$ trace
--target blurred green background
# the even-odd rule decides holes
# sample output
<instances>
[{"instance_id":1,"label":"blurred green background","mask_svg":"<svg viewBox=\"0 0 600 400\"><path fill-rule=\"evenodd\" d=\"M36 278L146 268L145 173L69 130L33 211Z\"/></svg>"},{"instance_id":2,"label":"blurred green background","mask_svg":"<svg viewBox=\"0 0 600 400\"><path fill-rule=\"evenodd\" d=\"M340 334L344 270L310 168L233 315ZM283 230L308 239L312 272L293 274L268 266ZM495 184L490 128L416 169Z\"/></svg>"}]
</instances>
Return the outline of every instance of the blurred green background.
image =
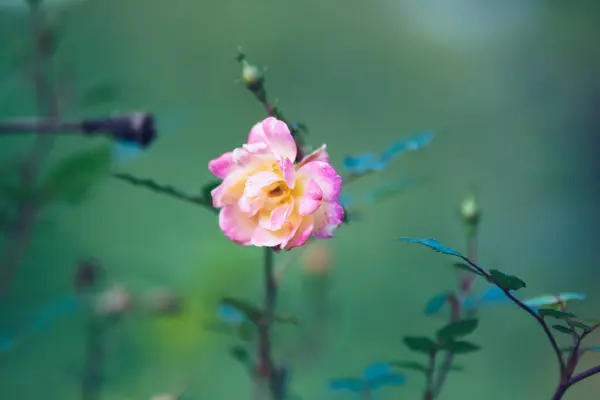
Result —
<instances>
[{"instance_id":1,"label":"blurred green background","mask_svg":"<svg viewBox=\"0 0 600 400\"><path fill-rule=\"evenodd\" d=\"M455 248L464 249L464 233L456 211L471 184L476 182L483 215L479 246L481 264L516 274L528 283L525 296L570 291L588 293L589 300L575 310L591 317L598 314L598 186L598 100L600 96L600 3L592 1L501 1L306 0L297 2L221 0L90 0L64 10L60 23L62 35L56 66L74 66L78 91L99 82L115 83L120 89L116 101L100 106L74 104L66 117L134 109L155 110L162 128L156 145L138 159L114 165L114 170L154 179L193 193L211 179L206 162L242 144L251 126L265 116L261 105L238 83L240 68L233 58L241 45L252 63L268 66L266 87L290 119L308 123L312 145L327 143L333 165L341 170L344 155L381 150L393 141L430 128L439 133L430 148L403 157L382 173L352 184L346 192L356 196L389 179L413 179L419 184L402 195L362 211L364 219L340 228L330 244L334 256L332 297L337 309L329 331L327 348L315 363L294 369L294 389L306 400L355 398L326 392L328 378L359 374L366 364L377 359L416 359L402 344L402 335L430 334L446 320L422 315L426 300L454 284L450 260L422 248L400 244L392 239L399 236L433 237ZM122 282L138 294L162 284L183 294L190 311L187 318L154 320L135 314L109 333L102 399L143 399L187 386L194 399L249 399L250 383L241 367L225 354L234 340L203 331L202 320L211 317L215 301L222 295L244 296L259 301L261 290L261 251L232 245L219 230L213 213L110 179L105 179L85 203L77 207L54 207L43 213L33 242L0 306L0 328L8 332L39 307L71 291L71 275L78 260L89 255L101 260L111 282ZM549 399L557 381L557 370L551 350L539 327L523 313L509 306L483 311L480 329L474 338L484 349L459 361L468 370L450 375L441 399ZM0 356L0 399L78 399L79 372L84 346L82 318L67 317ZM28 41L27 14L0 9L0 116L30 115L34 110L32 87L20 80L16 52ZM281 290L280 309L294 313L302 307L299 264L295 260ZM421 399L422 377L412 372L406 387L378 392L376 399ZM60 138L51 159L98 144L78 138ZM565 399L596 399L600 384L594 377L572 389ZM2 138L0 156L5 161L27 148L30 138ZM591 354L582 363L589 366L600 362L600 356ZM294 254L279 254L278 262Z\"/></svg>"}]
</instances>

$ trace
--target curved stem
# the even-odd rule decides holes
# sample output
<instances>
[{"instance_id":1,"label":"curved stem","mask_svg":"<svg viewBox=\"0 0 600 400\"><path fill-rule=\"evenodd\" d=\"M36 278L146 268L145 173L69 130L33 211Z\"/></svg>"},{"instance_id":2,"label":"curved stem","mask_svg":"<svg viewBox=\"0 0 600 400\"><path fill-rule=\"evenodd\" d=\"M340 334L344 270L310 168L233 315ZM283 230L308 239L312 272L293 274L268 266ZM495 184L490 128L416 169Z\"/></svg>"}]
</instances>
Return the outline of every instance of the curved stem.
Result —
<instances>
[{"instance_id":1,"label":"curved stem","mask_svg":"<svg viewBox=\"0 0 600 400\"><path fill-rule=\"evenodd\" d=\"M558 345L556 341L544 319L518 299L507 289L501 285L489 274L482 268L464 256L459 257L474 268L486 279L501 289L509 299L535 319L542 328L548 339L553 349L560 367L561 378L566 372L566 367Z\"/></svg>"}]
</instances>

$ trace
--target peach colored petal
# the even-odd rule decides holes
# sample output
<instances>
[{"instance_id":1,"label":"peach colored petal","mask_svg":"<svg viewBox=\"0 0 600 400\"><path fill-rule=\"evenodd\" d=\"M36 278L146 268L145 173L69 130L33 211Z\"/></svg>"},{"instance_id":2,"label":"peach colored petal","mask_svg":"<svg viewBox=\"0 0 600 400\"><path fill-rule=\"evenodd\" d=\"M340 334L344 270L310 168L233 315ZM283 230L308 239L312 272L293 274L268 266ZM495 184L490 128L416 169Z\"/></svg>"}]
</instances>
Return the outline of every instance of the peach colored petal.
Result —
<instances>
[{"instance_id":1,"label":"peach colored petal","mask_svg":"<svg viewBox=\"0 0 600 400\"><path fill-rule=\"evenodd\" d=\"M341 191L342 179L331 165L327 163L319 161L314 161L304 165L297 171L297 175L305 179L314 179L320 187L323 193L323 199L327 201L332 200L337 200Z\"/></svg>"},{"instance_id":2,"label":"peach colored petal","mask_svg":"<svg viewBox=\"0 0 600 400\"><path fill-rule=\"evenodd\" d=\"M212 198L214 207L218 208L236 203L243 193L246 181L246 178L242 171L236 171L225 178L221 184L211 191Z\"/></svg>"},{"instance_id":3,"label":"peach colored petal","mask_svg":"<svg viewBox=\"0 0 600 400\"><path fill-rule=\"evenodd\" d=\"M311 235L313 228L314 219L312 215L310 215L303 218L302 221L295 231L293 237L290 238L288 242L282 243L282 247L287 251L291 250L291 249L296 247L300 247L305 244L308 239Z\"/></svg>"},{"instance_id":4,"label":"peach colored petal","mask_svg":"<svg viewBox=\"0 0 600 400\"><path fill-rule=\"evenodd\" d=\"M251 244L258 247L273 247L280 246L282 242L286 241L289 235L289 230L283 229L276 231L272 231L258 226L253 233L251 240Z\"/></svg>"},{"instance_id":5,"label":"peach colored petal","mask_svg":"<svg viewBox=\"0 0 600 400\"><path fill-rule=\"evenodd\" d=\"M224 179L235 167L233 160L233 152L227 152L217 158L210 161L208 165L209 171L219 178Z\"/></svg>"},{"instance_id":6,"label":"peach colored petal","mask_svg":"<svg viewBox=\"0 0 600 400\"><path fill-rule=\"evenodd\" d=\"M238 206L242 212L246 213L250 217L256 215L260 209L264 206L265 202L265 198L262 196L251 197L246 195L242 195L238 202Z\"/></svg>"},{"instance_id":7,"label":"peach colored petal","mask_svg":"<svg viewBox=\"0 0 600 400\"><path fill-rule=\"evenodd\" d=\"M295 160L297 152L296 144L287 125L283 122L273 117L269 117L264 120L256 124L251 130L248 139L248 144L261 143L266 143L272 152L283 158L287 158L291 160Z\"/></svg>"},{"instance_id":8,"label":"peach colored petal","mask_svg":"<svg viewBox=\"0 0 600 400\"><path fill-rule=\"evenodd\" d=\"M279 230L283 228L286 221L289 221L291 215L294 210L294 202L293 198L290 198L290 201L279 205L270 211L266 210L260 214L259 219L259 225L263 228L271 231L275 231Z\"/></svg>"},{"instance_id":9,"label":"peach colored petal","mask_svg":"<svg viewBox=\"0 0 600 400\"><path fill-rule=\"evenodd\" d=\"M320 207L323 194L321 188L313 178L308 183L304 189L304 191L298 200L298 210L300 214L304 216L307 215L312 214Z\"/></svg>"},{"instance_id":10,"label":"peach colored petal","mask_svg":"<svg viewBox=\"0 0 600 400\"><path fill-rule=\"evenodd\" d=\"M324 144L319 148L307 155L298 163L297 168L300 168L306 164L315 161L319 161L329 163L329 157L328 153L326 149L326 145Z\"/></svg>"},{"instance_id":11,"label":"peach colored petal","mask_svg":"<svg viewBox=\"0 0 600 400\"><path fill-rule=\"evenodd\" d=\"M263 190L273 183L279 182L282 180L281 176L273 172L269 171L262 171L250 176L246 181L245 188L243 192L244 196L252 197L256 197L263 194Z\"/></svg>"},{"instance_id":12,"label":"peach colored petal","mask_svg":"<svg viewBox=\"0 0 600 400\"><path fill-rule=\"evenodd\" d=\"M295 185L295 181L296 171L292 161L289 159L285 158L277 162L280 168L285 182L289 189L293 189Z\"/></svg>"},{"instance_id":13,"label":"peach colored petal","mask_svg":"<svg viewBox=\"0 0 600 400\"><path fill-rule=\"evenodd\" d=\"M333 231L343 223L344 215L344 211L342 206L339 201L335 201L327 202L323 202L319 208L314 214L314 229L312 233L315 238L330 238L334 236Z\"/></svg>"},{"instance_id":14,"label":"peach colored petal","mask_svg":"<svg viewBox=\"0 0 600 400\"><path fill-rule=\"evenodd\" d=\"M252 237L257 227L257 222L255 218L249 218L238 209L237 205L231 205L222 208L219 214L219 227L229 239L236 243L243 245L250 245Z\"/></svg>"}]
</instances>

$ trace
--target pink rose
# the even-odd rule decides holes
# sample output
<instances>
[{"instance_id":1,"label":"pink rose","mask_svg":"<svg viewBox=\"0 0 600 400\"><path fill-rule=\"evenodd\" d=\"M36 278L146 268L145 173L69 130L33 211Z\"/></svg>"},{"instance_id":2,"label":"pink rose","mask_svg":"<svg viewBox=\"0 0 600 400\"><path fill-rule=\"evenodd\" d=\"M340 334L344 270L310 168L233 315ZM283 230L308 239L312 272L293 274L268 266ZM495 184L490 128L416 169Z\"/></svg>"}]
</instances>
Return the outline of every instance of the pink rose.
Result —
<instances>
[{"instance_id":1,"label":"pink rose","mask_svg":"<svg viewBox=\"0 0 600 400\"><path fill-rule=\"evenodd\" d=\"M238 244L289 250L303 245L311 235L316 238L331 238L335 228L342 224L344 212L338 199L342 184L342 179L328 162L328 155L324 145L294 166L297 150L296 144L286 123L270 117L252 127L246 144L209 162L209 170L224 181L212 191L213 206L220 208L219 223L221 229L229 239Z\"/></svg>"}]
</instances>

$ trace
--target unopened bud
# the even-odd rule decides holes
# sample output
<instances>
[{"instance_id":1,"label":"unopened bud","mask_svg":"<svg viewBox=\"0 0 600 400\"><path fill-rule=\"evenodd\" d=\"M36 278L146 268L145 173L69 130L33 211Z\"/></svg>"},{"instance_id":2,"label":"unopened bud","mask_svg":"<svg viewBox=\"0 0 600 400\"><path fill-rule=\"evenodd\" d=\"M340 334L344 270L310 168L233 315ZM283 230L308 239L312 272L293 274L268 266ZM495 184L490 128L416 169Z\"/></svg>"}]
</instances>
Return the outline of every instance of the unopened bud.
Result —
<instances>
[{"instance_id":1,"label":"unopened bud","mask_svg":"<svg viewBox=\"0 0 600 400\"><path fill-rule=\"evenodd\" d=\"M111 316L119 316L128 311L131 307L133 302L130 292L120 285L117 285L101 294L97 299L95 310L98 315L110 317Z\"/></svg>"},{"instance_id":2,"label":"unopened bud","mask_svg":"<svg viewBox=\"0 0 600 400\"><path fill-rule=\"evenodd\" d=\"M463 221L469 231L470 235L474 234L477 228L480 221L481 215L479 207L477 203L474 195L470 195L466 198L465 198L461 204L460 210Z\"/></svg>"},{"instance_id":3,"label":"unopened bud","mask_svg":"<svg viewBox=\"0 0 600 400\"><path fill-rule=\"evenodd\" d=\"M266 97L264 86L264 73L256 66L249 63L246 58L245 54L239 51L236 59L241 65L242 69L241 80L245 87L249 90L255 94L260 101L264 101Z\"/></svg>"}]
</instances>

